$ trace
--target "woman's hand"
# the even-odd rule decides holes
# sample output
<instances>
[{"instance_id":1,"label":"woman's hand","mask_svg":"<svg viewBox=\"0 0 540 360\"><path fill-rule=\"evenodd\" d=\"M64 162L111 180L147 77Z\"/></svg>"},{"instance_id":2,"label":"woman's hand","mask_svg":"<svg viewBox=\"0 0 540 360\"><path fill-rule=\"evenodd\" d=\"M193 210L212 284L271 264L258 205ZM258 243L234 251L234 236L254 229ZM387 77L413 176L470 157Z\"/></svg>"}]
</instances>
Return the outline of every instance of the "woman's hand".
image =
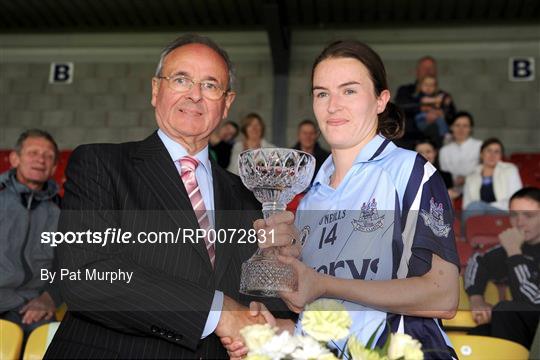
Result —
<instances>
[{"instance_id":1,"label":"woman's hand","mask_svg":"<svg viewBox=\"0 0 540 360\"><path fill-rule=\"evenodd\" d=\"M325 278L314 270L295 258L290 256L283 256L281 255L277 258L282 262L291 266L292 266L297 276L298 286L297 291L291 292L280 292L280 296L288 306L290 310L299 313L304 309L305 305L323 296L325 292Z\"/></svg>"},{"instance_id":2,"label":"woman's hand","mask_svg":"<svg viewBox=\"0 0 540 360\"><path fill-rule=\"evenodd\" d=\"M280 255L291 256L296 258L300 256L301 246L299 239L299 233L294 224L294 214L288 210L274 214L267 219L259 219L254 222L253 226L258 235L258 243L260 248L266 251L266 249L278 249Z\"/></svg>"}]
</instances>

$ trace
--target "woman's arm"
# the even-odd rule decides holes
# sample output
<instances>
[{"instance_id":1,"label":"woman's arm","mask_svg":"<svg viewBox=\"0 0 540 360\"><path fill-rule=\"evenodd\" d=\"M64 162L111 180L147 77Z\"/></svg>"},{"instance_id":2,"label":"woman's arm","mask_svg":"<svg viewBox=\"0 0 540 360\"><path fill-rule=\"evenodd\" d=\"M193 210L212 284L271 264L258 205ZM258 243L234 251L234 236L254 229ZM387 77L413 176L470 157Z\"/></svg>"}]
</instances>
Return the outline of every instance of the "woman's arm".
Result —
<instances>
[{"instance_id":1,"label":"woman's arm","mask_svg":"<svg viewBox=\"0 0 540 360\"><path fill-rule=\"evenodd\" d=\"M318 273L305 265L298 260L290 257L279 257L282 261L291 264L297 271L299 280L298 291L294 292L284 292L279 294L292 310L298 312L302 310L305 305L321 297L342 299L384 311L406 315L439 318L451 318L455 315L459 295L458 268L433 253L431 270L422 276L403 279L381 280L367 280L343 279Z\"/></svg>"}]
</instances>

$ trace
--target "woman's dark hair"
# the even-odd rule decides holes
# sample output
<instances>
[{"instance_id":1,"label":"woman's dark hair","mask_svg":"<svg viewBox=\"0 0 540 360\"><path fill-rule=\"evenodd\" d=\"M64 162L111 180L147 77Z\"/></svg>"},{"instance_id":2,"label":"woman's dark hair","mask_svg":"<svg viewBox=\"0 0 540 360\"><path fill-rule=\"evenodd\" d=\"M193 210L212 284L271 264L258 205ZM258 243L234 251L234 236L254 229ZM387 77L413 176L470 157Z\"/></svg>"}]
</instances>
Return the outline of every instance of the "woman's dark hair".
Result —
<instances>
[{"instance_id":1,"label":"woman's dark hair","mask_svg":"<svg viewBox=\"0 0 540 360\"><path fill-rule=\"evenodd\" d=\"M247 127L251 124L253 120L257 120L260 123L261 127L261 138L265 137L264 136L265 130L265 126L264 122L262 118L258 113L253 112L244 116L241 121L241 125L240 130L242 134L246 137L247 137Z\"/></svg>"},{"instance_id":2,"label":"woman's dark hair","mask_svg":"<svg viewBox=\"0 0 540 360\"><path fill-rule=\"evenodd\" d=\"M535 201L540 204L540 188L534 187L524 187L512 195L510 199L510 202L516 199L527 198Z\"/></svg>"},{"instance_id":3,"label":"woman's dark hair","mask_svg":"<svg viewBox=\"0 0 540 360\"><path fill-rule=\"evenodd\" d=\"M312 69L311 81L313 86L313 80L315 69L321 61L331 58L352 58L361 62L367 69L374 86L375 95L379 96L383 90L389 90L384 65L379 55L367 45L359 41L353 40L341 40L332 43L325 48L315 60ZM378 125L377 132L389 139L397 139L404 135L404 122L405 118L401 109L389 100L384 111L378 115Z\"/></svg>"},{"instance_id":4,"label":"woman's dark hair","mask_svg":"<svg viewBox=\"0 0 540 360\"><path fill-rule=\"evenodd\" d=\"M474 120L472 114L466 111L458 111L453 117L451 121L451 126L458 118L463 117L465 117L469 119L470 127L473 128L474 126Z\"/></svg>"},{"instance_id":5,"label":"woman's dark hair","mask_svg":"<svg viewBox=\"0 0 540 360\"><path fill-rule=\"evenodd\" d=\"M482 144L480 150L480 152L483 152L484 149L493 144L497 144L501 147L501 151L503 158L505 151L504 146L501 141L497 138L492 137L485 140Z\"/></svg>"}]
</instances>

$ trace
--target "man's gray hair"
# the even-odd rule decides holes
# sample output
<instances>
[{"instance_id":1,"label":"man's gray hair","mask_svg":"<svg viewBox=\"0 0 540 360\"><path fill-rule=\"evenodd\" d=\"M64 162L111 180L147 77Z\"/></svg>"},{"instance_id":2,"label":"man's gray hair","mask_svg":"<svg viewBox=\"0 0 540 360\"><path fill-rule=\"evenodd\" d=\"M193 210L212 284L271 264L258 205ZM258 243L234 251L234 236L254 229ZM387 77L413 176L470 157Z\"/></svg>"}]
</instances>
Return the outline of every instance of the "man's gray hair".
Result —
<instances>
[{"instance_id":1,"label":"man's gray hair","mask_svg":"<svg viewBox=\"0 0 540 360\"><path fill-rule=\"evenodd\" d=\"M50 142L53 146L55 154L55 161L58 161L59 155L59 151L58 146L51 134L43 130L33 128L35 129L29 129L20 134L17 140L15 145L15 149L16 153L20 155L22 150L24 141L29 138L43 138Z\"/></svg>"},{"instance_id":2,"label":"man's gray hair","mask_svg":"<svg viewBox=\"0 0 540 360\"><path fill-rule=\"evenodd\" d=\"M190 44L201 44L210 48L220 55L227 65L228 71L228 84L227 91L232 90L236 79L235 68L226 51L223 49L208 37L195 34L186 34L176 39L164 48L161 53L160 58L155 74L156 77L163 76L162 71L164 60L167 55L179 47Z\"/></svg>"}]
</instances>

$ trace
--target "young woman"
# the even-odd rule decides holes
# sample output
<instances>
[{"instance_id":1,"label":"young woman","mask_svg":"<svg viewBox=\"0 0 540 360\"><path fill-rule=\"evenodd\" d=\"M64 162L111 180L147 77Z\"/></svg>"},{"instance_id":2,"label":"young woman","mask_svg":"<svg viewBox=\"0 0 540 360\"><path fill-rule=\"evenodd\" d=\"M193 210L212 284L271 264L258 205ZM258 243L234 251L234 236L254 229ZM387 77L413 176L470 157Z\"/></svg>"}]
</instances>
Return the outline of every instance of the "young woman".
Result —
<instances>
[{"instance_id":1,"label":"young woman","mask_svg":"<svg viewBox=\"0 0 540 360\"><path fill-rule=\"evenodd\" d=\"M260 115L256 113L249 113L242 119L240 131L243 136L242 140L235 143L232 148L229 164L227 170L238 175L238 159L240 154L243 150L271 147L275 146L264 139L265 127L264 121Z\"/></svg>"},{"instance_id":2,"label":"young woman","mask_svg":"<svg viewBox=\"0 0 540 360\"><path fill-rule=\"evenodd\" d=\"M297 291L280 293L291 310L301 313L305 305L319 298L341 299L353 319L352 332L365 344L381 323L376 339L380 346L385 342L387 331L407 333L422 342L426 358L452 358L455 354L437 319L453 317L458 301L458 260L452 231L453 215L446 187L435 168L419 154L396 147L391 140L403 133L402 113L391 103L384 66L379 56L365 44L355 41L338 41L325 48L315 61L312 71L313 109L321 130L332 151L332 156L327 159L317 174L312 187L302 201L296 214L296 223L303 246L300 259L280 256L280 260L293 266L297 273L299 282ZM293 327L292 321L277 321L278 326L289 329ZM228 348L232 355L238 355L234 342ZM344 340L330 345L343 350ZM303 331L298 321L296 331ZM276 243L261 246L285 245Z\"/></svg>"},{"instance_id":3,"label":"young woman","mask_svg":"<svg viewBox=\"0 0 540 360\"><path fill-rule=\"evenodd\" d=\"M465 211L464 216L469 217L475 215L480 215L503 211L507 211L510 197L518 190L522 188L522 184L518 169L514 164L502 161L504 154L504 148L502 142L496 138L490 138L483 142L480 149L480 153L481 165L477 166L473 173L467 176L463 192L463 207Z\"/></svg>"}]
</instances>

